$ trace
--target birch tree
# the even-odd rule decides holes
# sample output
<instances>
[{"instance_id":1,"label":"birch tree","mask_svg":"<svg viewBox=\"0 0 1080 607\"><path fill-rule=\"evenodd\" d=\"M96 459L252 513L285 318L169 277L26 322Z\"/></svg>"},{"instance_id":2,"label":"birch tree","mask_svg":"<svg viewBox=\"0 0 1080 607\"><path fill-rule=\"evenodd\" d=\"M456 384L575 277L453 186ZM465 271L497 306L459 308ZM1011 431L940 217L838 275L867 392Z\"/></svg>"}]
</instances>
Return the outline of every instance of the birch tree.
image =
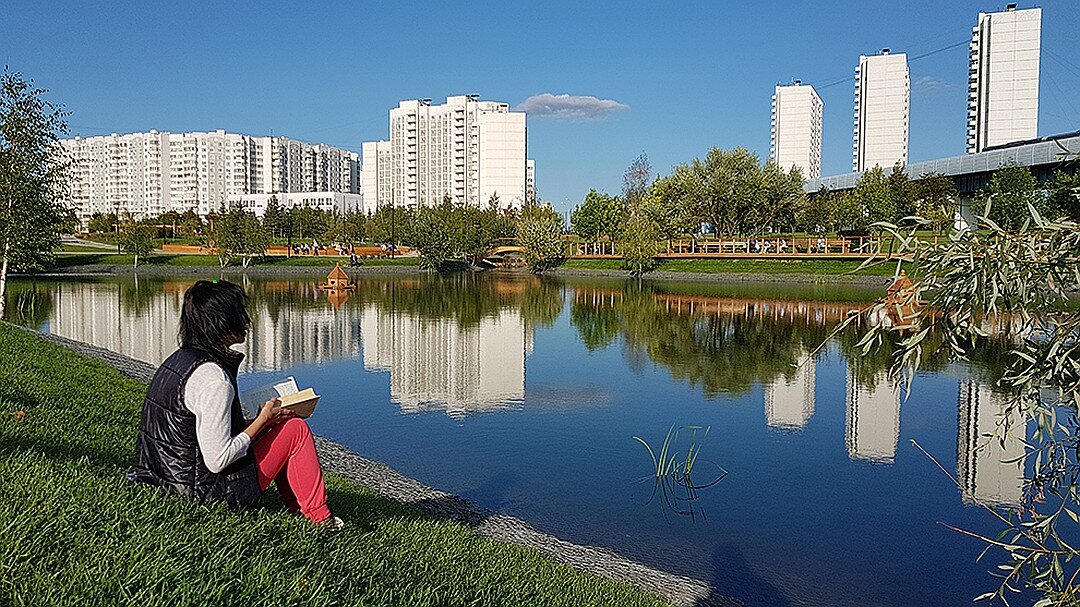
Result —
<instances>
[{"instance_id":1,"label":"birch tree","mask_svg":"<svg viewBox=\"0 0 1080 607\"><path fill-rule=\"evenodd\" d=\"M6 69L0 79L0 318L3 318L7 273L12 269L28 270L40 268L52 262L55 249L60 245L60 233L69 213L64 194L66 185L68 162L58 154L60 135L66 134L65 112L42 97L47 91L37 88L17 72L11 72Z\"/></svg>"}]
</instances>

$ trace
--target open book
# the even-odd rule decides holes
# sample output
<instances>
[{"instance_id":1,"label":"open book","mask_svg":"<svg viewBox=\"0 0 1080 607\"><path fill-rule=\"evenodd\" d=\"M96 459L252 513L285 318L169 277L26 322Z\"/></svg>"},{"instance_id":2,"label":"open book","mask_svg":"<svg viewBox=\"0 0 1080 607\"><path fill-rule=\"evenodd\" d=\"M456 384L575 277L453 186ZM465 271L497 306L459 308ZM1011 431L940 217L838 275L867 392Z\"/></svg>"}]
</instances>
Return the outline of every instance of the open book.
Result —
<instances>
[{"instance_id":1,"label":"open book","mask_svg":"<svg viewBox=\"0 0 1080 607\"><path fill-rule=\"evenodd\" d=\"M283 380L248 390L243 392L240 399L243 407L245 417L254 418L258 415L260 406L265 402L273 398L279 398L282 406L289 409L302 418L307 418L312 414L320 398L311 387L302 391L298 389L294 378L290 376Z\"/></svg>"}]
</instances>

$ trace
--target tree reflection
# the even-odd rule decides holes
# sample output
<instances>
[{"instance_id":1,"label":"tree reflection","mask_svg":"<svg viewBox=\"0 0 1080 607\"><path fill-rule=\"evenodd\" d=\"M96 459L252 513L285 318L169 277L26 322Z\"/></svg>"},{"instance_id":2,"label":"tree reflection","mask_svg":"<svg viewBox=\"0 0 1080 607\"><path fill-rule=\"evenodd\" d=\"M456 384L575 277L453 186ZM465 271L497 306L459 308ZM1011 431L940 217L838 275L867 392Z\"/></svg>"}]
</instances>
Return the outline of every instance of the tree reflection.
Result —
<instances>
[{"instance_id":1,"label":"tree reflection","mask_svg":"<svg viewBox=\"0 0 1080 607\"><path fill-rule=\"evenodd\" d=\"M700 388L707 397L744 395L757 384L768 384L782 377L794 382L800 364L806 364L806 353L817 351L845 318L866 306L862 303L727 298L674 292L647 284L628 284L624 286L596 287L581 286L574 289L569 318L585 348L591 351L609 347L621 338L628 365L645 357L668 370L674 378ZM853 384L873 390L892 366L895 344L882 344L862 354L856 332L841 332L830 341L847 361L858 360L851 370ZM984 381L996 381L1002 369L1002 354L1007 348L1000 337L986 338L971 359ZM941 335L928 335L924 370L937 371L950 364Z\"/></svg>"}]
</instances>

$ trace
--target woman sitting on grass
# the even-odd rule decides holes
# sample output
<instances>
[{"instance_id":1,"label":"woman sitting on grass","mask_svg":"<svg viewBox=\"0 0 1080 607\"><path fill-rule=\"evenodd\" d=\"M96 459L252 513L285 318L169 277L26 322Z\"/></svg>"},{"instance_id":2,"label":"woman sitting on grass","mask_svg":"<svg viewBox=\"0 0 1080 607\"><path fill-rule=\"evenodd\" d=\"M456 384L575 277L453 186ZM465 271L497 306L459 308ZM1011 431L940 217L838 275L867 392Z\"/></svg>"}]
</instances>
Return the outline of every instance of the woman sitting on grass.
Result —
<instances>
[{"instance_id":1,"label":"woman sitting on grass","mask_svg":"<svg viewBox=\"0 0 1080 607\"><path fill-rule=\"evenodd\" d=\"M282 500L289 510L302 513L312 522L335 531L344 524L329 512L321 467L309 426L274 399L262 404L255 420L245 420L237 392L236 375L244 355L229 347L244 341L251 322L246 310L248 298L241 287L229 282L200 280L185 292L179 331L180 348L159 367L152 380L142 410L137 443L134 479L201 502L223 501L238 509L256 506L271 481L275 481Z\"/></svg>"}]
</instances>

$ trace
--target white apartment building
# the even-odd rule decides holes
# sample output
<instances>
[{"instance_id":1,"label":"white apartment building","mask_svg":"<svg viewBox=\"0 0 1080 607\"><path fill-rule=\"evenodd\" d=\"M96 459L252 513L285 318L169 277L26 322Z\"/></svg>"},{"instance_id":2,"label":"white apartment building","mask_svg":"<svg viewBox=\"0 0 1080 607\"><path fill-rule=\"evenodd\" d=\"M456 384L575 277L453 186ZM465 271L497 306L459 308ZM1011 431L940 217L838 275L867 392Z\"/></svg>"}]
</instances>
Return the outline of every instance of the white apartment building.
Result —
<instances>
[{"instance_id":1,"label":"white apartment building","mask_svg":"<svg viewBox=\"0 0 1080 607\"><path fill-rule=\"evenodd\" d=\"M136 217L156 216L164 212L194 210L202 216L216 210L231 197L246 194L285 192L359 192L357 153L324 145L313 145L281 137L254 137L217 130L212 132L171 133L152 130L147 132L61 140L62 149L72 163L71 200L78 216L84 223L95 213L129 213Z\"/></svg>"},{"instance_id":2,"label":"white apartment building","mask_svg":"<svg viewBox=\"0 0 1080 607\"><path fill-rule=\"evenodd\" d=\"M1015 4L1009 4L1005 12L979 13L977 25L973 29L970 51L967 150L968 154L981 152L988 147L1037 138L1041 19L1041 8L1017 10Z\"/></svg>"},{"instance_id":3,"label":"white apartment building","mask_svg":"<svg viewBox=\"0 0 1080 607\"><path fill-rule=\"evenodd\" d=\"M380 200L389 202L391 198L391 183L390 179L391 153L390 141L371 141L362 143L362 176L361 183L365 209L378 209ZM379 171L380 165L384 169Z\"/></svg>"},{"instance_id":4,"label":"white apartment building","mask_svg":"<svg viewBox=\"0 0 1080 607\"><path fill-rule=\"evenodd\" d=\"M878 55L861 55L859 64L855 71L854 139L853 152L853 166L855 172L862 172L878 166L888 169L899 162L906 165L908 160L909 109L910 87L909 74L906 53L893 54L887 49L883 49Z\"/></svg>"},{"instance_id":5,"label":"white apartment building","mask_svg":"<svg viewBox=\"0 0 1080 607\"><path fill-rule=\"evenodd\" d=\"M366 214L374 210L364 207L362 194L323 191L325 192L307 192L243 194L235 194L228 197L229 205L238 204L245 210L252 213L261 218L264 216L271 199L276 199L278 205L285 208L300 207L308 207L341 214L356 210L360 210Z\"/></svg>"},{"instance_id":6,"label":"white apartment building","mask_svg":"<svg viewBox=\"0 0 1080 607\"><path fill-rule=\"evenodd\" d=\"M537 195L535 181L535 160L528 158L526 166L526 201L537 201Z\"/></svg>"},{"instance_id":7,"label":"white apartment building","mask_svg":"<svg viewBox=\"0 0 1080 607\"><path fill-rule=\"evenodd\" d=\"M806 179L816 179L821 177L822 151L822 130L823 102L813 86L803 84L797 79L792 85L776 85L772 100L772 116L771 125L770 156L783 170L789 170L793 167L798 167Z\"/></svg>"},{"instance_id":8,"label":"white apartment building","mask_svg":"<svg viewBox=\"0 0 1080 607\"><path fill-rule=\"evenodd\" d=\"M445 105L433 105L429 99L405 100L389 112L390 136L388 141L366 142L363 146L363 181L375 205L417 206L438 204L447 197L456 202L484 206L496 195L502 208L522 206L528 195L528 175L526 115L522 112L511 112L507 103L480 100L477 95L448 96Z\"/></svg>"}]
</instances>

